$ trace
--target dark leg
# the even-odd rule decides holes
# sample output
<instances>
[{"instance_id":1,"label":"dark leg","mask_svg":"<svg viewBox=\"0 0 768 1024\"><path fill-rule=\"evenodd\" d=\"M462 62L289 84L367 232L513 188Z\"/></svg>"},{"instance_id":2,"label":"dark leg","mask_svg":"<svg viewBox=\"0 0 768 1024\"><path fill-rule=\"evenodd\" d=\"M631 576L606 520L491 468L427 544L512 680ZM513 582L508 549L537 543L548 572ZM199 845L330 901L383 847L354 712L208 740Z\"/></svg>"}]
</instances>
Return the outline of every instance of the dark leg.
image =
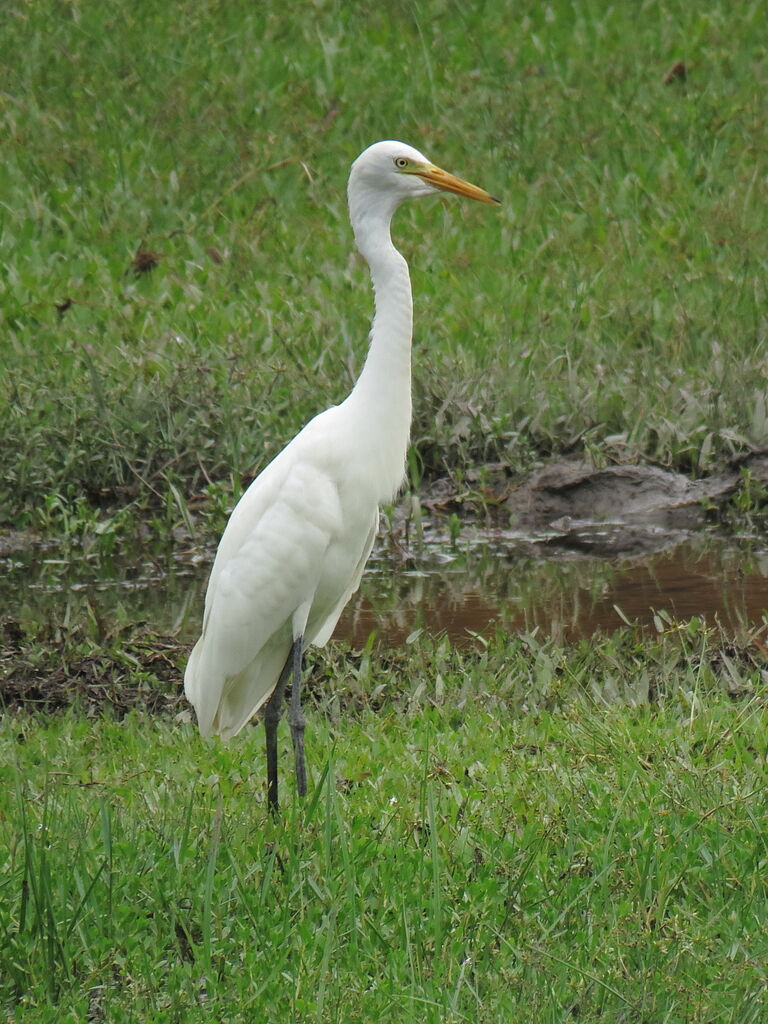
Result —
<instances>
[{"instance_id":1,"label":"dark leg","mask_svg":"<svg viewBox=\"0 0 768 1024\"><path fill-rule=\"evenodd\" d=\"M273 815L277 816L279 812L278 795L278 774L277 731L282 709L282 705L286 682L293 666L293 655L291 650L272 694L268 700L265 709L264 718L266 741L268 793L268 802L269 808Z\"/></svg>"},{"instance_id":2,"label":"dark leg","mask_svg":"<svg viewBox=\"0 0 768 1024\"><path fill-rule=\"evenodd\" d=\"M301 692L302 670L303 638L299 637L294 643L292 650L293 671L291 708L289 718L294 749L297 786L299 796L304 797L307 790L304 743L305 718L301 710Z\"/></svg>"}]
</instances>

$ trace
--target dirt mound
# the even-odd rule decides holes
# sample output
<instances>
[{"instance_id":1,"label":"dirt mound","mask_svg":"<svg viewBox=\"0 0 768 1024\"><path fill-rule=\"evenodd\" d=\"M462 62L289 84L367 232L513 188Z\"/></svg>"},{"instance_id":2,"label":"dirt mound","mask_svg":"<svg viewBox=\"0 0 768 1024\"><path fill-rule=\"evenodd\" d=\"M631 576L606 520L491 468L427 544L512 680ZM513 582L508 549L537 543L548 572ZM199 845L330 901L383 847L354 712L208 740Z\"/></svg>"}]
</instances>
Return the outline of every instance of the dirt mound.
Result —
<instances>
[{"instance_id":1,"label":"dirt mound","mask_svg":"<svg viewBox=\"0 0 768 1024\"><path fill-rule=\"evenodd\" d=\"M531 534L547 532L546 543L586 551L594 555L633 556L651 553L678 542L703 525L709 509L725 501L739 487L744 468L760 483L768 483L768 454L757 453L711 477L693 481L680 474L645 465L618 465L597 469L581 461L552 464L525 478L511 488L504 504L517 528Z\"/></svg>"}]
</instances>

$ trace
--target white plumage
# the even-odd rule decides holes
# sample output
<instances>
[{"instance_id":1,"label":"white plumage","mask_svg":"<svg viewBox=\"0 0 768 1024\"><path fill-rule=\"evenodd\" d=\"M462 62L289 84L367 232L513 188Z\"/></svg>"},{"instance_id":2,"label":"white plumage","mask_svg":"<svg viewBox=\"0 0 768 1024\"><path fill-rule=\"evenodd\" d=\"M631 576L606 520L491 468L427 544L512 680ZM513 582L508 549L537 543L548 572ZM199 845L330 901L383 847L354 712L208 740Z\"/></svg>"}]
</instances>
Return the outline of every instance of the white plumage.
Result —
<instances>
[{"instance_id":1,"label":"white plumage","mask_svg":"<svg viewBox=\"0 0 768 1024\"><path fill-rule=\"evenodd\" d=\"M300 657L305 646L326 644L349 597L357 588L376 533L380 504L392 500L403 480L411 417L411 359L412 303L408 266L390 239L390 220L400 201L444 190L490 203L498 203L484 191L435 167L420 152L400 142L384 141L367 148L353 164L348 185L349 211L357 245L370 268L375 294L375 311L367 359L357 382L346 400L314 417L252 483L235 508L222 537L209 580L202 632L191 654L185 674L185 692L196 711L201 734L217 733L225 739L235 735L275 692L274 729L294 649L294 744L303 737L303 722L298 705ZM276 764L270 774L270 805L277 810ZM297 770L301 756L300 792L303 778L303 752L296 746Z\"/></svg>"}]
</instances>

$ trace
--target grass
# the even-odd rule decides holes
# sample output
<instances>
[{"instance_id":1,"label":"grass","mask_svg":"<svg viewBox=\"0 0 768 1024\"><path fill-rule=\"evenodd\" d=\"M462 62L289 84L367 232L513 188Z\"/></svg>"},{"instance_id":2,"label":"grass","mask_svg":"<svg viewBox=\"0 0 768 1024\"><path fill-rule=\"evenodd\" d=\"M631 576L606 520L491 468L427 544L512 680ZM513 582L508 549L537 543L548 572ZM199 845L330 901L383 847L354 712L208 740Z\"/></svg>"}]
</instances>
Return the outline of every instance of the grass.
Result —
<instances>
[{"instance_id":1,"label":"grass","mask_svg":"<svg viewBox=\"0 0 768 1024\"><path fill-rule=\"evenodd\" d=\"M306 804L294 802L287 728L283 737L285 821L273 824L265 811L262 729L249 730L230 746L202 743L190 724L164 717L64 714L43 719L7 714L1 727L2 947L1 1004L18 1021L132 1020L501 1021L760 1021L766 995L766 690L755 657L705 630L669 628L650 641L628 630L602 641L568 648L536 638L497 638L483 649L459 652L442 642L423 642L412 655L375 654L349 671L338 655L317 662L309 735L312 782ZM643 676L654 681L655 698L637 702Z\"/></svg>"},{"instance_id":2,"label":"grass","mask_svg":"<svg viewBox=\"0 0 768 1024\"><path fill-rule=\"evenodd\" d=\"M763 4L674 3L517 5L514 12L487 3L347 4L334 0L283 7L208 2L130 7L112 0L86 5L31 0L8 17L0 69L0 116L7 143L1 174L0 245L6 270L0 285L4 367L0 390L0 499L6 524L58 531L57 513L85 528L104 509L125 508L123 530L148 519L163 536L201 507L214 510L242 486L315 410L343 396L361 364L371 303L365 269L351 254L344 195L347 166L364 145L379 137L400 136L505 198L499 214L454 202L413 204L399 215L396 234L412 264L416 299L416 408L411 465L417 481L484 461L505 460L516 471L553 452L580 450L601 459L652 459L699 475L734 452L766 443L765 186L761 169L768 139L761 109ZM154 270L136 274L132 265L138 250L158 254ZM686 61L688 79L663 83L664 71L679 58Z\"/></svg>"}]
</instances>

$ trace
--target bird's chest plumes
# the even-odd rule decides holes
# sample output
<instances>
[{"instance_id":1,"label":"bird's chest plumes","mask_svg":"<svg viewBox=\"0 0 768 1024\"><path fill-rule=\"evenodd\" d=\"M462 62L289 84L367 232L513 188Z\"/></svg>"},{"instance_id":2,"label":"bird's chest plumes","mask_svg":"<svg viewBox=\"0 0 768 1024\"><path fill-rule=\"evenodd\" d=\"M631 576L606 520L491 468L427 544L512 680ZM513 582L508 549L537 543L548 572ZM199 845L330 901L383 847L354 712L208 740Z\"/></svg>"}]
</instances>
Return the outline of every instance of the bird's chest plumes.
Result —
<instances>
[{"instance_id":1,"label":"bird's chest plumes","mask_svg":"<svg viewBox=\"0 0 768 1024\"><path fill-rule=\"evenodd\" d=\"M400 488L404 478L411 423L410 390L406 390L395 407L391 406L382 408L380 403L358 403L364 407L365 414L355 433L355 445L348 446L344 469L345 484L370 506L378 507L383 503L391 502Z\"/></svg>"}]
</instances>

